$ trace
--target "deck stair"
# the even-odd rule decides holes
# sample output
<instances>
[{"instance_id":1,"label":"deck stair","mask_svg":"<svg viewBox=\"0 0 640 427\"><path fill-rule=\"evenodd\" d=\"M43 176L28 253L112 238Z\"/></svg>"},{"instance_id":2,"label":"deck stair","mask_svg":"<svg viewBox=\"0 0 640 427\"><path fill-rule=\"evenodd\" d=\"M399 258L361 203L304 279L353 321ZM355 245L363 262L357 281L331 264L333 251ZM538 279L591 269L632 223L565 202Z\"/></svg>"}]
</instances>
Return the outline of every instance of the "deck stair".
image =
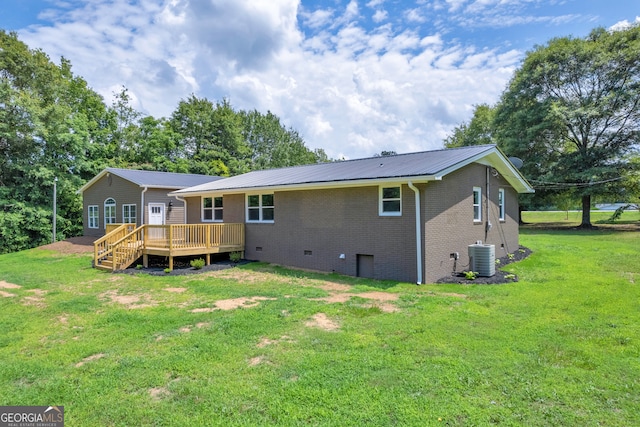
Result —
<instances>
[{"instance_id":1,"label":"deck stair","mask_svg":"<svg viewBox=\"0 0 640 427\"><path fill-rule=\"evenodd\" d=\"M126 269L142 256L144 267L148 266L148 255L158 255L168 257L168 268L173 270L173 257L179 256L204 255L208 265L210 261L210 254L215 253L240 251L244 253L244 224L220 223L212 224L150 225L146 224L136 228L131 224L124 224L114 228L103 237L94 242L94 267L105 270L114 271Z\"/></svg>"}]
</instances>

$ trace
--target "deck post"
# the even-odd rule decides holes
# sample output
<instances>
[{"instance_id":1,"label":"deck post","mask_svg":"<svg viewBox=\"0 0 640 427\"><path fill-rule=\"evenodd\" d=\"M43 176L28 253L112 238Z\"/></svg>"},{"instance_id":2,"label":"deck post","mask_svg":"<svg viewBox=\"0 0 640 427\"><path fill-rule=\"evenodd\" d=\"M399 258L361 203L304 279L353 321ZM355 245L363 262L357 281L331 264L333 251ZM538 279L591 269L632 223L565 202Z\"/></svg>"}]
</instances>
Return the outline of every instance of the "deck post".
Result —
<instances>
[{"instance_id":1,"label":"deck post","mask_svg":"<svg viewBox=\"0 0 640 427\"><path fill-rule=\"evenodd\" d=\"M169 270L173 271L173 256L170 255L169 258Z\"/></svg>"},{"instance_id":2,"label":"deck post","mask_svg":"<svg viewBox=\"0 0 640 427\"><path fill-rule=\"evenodd\" d=\"M146 254L143 254L143 264L144 268L148 268L148 254L144 253Z\"/></svg>"},{"instance_id":3,"label":"deck post","mask_svg":"<svg viewBox=\"0 0 640 427\"><path fill-rule=\"evenodd\" d=\"M206 253L206 265L210 265L210 253Z\"/></svg>"}]
</instances>

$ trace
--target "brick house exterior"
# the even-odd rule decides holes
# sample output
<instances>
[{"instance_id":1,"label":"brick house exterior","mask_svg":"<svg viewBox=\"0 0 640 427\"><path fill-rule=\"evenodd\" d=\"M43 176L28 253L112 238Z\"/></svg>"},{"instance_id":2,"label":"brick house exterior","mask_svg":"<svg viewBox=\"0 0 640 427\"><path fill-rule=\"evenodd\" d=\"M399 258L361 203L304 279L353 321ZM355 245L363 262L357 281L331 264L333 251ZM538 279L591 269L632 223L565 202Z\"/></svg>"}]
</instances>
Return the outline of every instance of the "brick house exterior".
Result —
<instances>
[{"instance_id":1,"label":"brick house exterior","mask_svg":"<svg viewBox=\"0 0 640 427\"><path fill-rule=\"evenodd\" d=\"M496 258L518 250L518 193L533 192L532 188L508 159L494 145L450 149L253 172L171 193L186 201L187 223L215 221L245 224L245 258L300 268L387 280L427 283L466 269L469 263L466 247L479 241L495 245Z\"/></svg>"},{"instance_id":2,"label":"brick house exterior","mask_svg":"<svg viewBox=\"0 0 640 427\"><path fill-rule=\"evenodd\" d=\"M104 235L107 223L133 223L138 224L149 223L151 213L157 214L158 221L162 221L162 224L185 224L184 202L168 195L169 192L221 179L222 178L214 176L148 171L111 168L106 168L77 191L83 196L83 231L85 236L100 237Z\"/></svg>"}]
</instances>

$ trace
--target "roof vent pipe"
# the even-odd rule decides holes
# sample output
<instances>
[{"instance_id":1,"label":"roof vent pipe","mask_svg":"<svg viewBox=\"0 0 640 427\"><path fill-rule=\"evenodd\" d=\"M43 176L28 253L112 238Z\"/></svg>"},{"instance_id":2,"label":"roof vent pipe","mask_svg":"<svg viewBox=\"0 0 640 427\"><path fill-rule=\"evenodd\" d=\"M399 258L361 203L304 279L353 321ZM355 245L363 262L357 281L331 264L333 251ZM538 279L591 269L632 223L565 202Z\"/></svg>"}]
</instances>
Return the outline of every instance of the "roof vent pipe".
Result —
<instances>
[{"instance_id":1,"label":"roof vent pipe","mask_svg":"<svg viewBox=\"0 0 640 427\"><path fill-rule=\"evenodd\" d=\"M423 280L422 273L423 269L422 262L421 223L420 194L418 187L417 189L410 180L408 183L409 188L414 191L415 197L415 210L416 232L416 251L417 285L421 285Z\"/></svg>"}]
</instances>

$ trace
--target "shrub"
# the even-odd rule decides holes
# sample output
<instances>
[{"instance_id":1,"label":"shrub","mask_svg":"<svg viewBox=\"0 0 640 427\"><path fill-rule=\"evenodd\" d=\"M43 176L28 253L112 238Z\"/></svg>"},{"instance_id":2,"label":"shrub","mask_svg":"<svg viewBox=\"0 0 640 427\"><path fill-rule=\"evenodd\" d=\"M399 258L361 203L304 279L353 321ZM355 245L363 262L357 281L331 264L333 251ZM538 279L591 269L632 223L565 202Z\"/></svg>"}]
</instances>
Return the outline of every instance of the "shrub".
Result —
<instances>
[{"instance_id":1,"label":"shrub","mask_svg":"<svg viewBox=\"0 0 640 427\"><path fill-rule=\"evenodd\" d=\"M200 259L195 259L190 261L190 266L197 270L201 269L205 266L205 262L204 259L198 258Z\"/></svg>"},{"instance_id":2,"label":"shrub","mask_svg":"<svg viewBox=\"0 0 640 427\"><path fill-rule=\"evenodd\" d=\"M237 263L241 260L241 256L242 256L240 251L233 251L235 252L231 252L229 256L231 261L235 263Z\"/></svg>"},{"instance_id":3,"label":"shrub","mask_svg":"<svg viewBox=\"0 0 640 427\"><path fill-rule=\"evenodd\" d=\"M479 273L471 271L465 271L463 274L467 280L475 280L478 276Z\"/></svg>"}]
</instances>

